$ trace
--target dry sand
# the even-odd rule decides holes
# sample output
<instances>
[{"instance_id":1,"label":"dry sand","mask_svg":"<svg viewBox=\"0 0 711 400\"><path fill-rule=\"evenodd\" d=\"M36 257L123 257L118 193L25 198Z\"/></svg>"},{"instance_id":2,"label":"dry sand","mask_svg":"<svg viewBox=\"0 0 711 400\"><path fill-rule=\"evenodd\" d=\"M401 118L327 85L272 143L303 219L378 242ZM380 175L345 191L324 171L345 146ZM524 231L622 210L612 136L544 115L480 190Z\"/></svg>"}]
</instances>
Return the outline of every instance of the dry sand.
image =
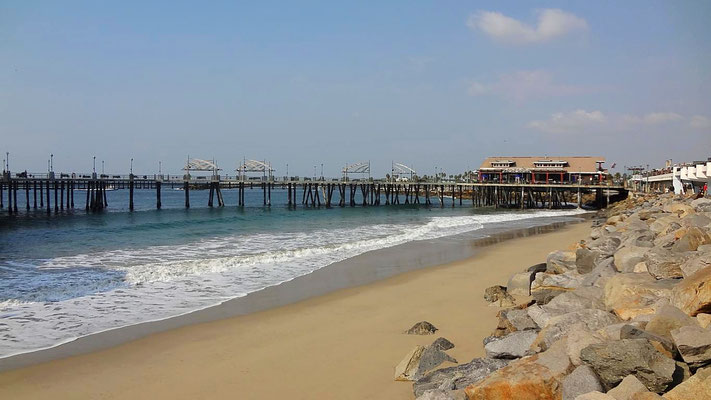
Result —
<instances>
[{"instance_id":1,"label":"dry sand","mask_svg":"<svg viewBox=\"0 0 711 400\"><path fill-rule=\"evenodd\" d=\"M166 331L101 351L49 362L0 374L0 399L112 399L116 398L185 399L219 398L232 399L413 399L411 383L393 381L393 367L417 344L425 345L442 335L457 346L448 352L462 363L483 354L482 339L490 334L496 326L497 307L488 306L482 298L485 287L506 283L510 275L543 260L549 251L568 247L589 234L589 222L567 226L557 231L503 242L485 248L476 256L467 260L406 273L367 285L342 290L289 305L248 315ZM428 320L440 329L435 336L412 336L401 333L420 320Z\"/></svg>"}]
</instances>

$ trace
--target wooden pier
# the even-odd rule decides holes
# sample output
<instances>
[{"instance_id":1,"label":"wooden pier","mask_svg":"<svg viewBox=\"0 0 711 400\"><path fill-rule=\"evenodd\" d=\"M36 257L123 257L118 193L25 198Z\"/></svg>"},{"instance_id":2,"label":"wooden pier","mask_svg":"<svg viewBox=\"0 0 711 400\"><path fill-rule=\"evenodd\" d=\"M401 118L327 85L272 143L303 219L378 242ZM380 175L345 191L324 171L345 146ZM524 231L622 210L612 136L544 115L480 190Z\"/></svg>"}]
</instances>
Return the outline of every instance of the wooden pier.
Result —
<instances>
[{"instance_id":1,"label":"wooden pier","mask_svg":"<svg viewBox=\"0 0 711 400\"><path fill-rule=\"evenodd\" d=\"M392 205L461 206L465 200L470 200L472 206L523 209L546 208L551 209L573 204L582 205L582 195L594 193L597 205L603 207L612 202L626 197L627 191L624 187L600 184L532 184L461 182L388 182L379 180L361 181L249 181L216 177L186 179L180 176L112 175L68 175L40 177L30 175L26 177L11 177L6 173L0 181L0 208L11 214L18 214L18 192L25 197L25 210L45 210L49 214L82 206L80 197L75 204L75 191L85 191L83 209L92 212L99 212L109 207L106 193L108 189L129 189L128 208L134 211L134 190L155 190L156 209L162 209L161 190L166 187L183 189L185 198L184 208L190 208L190 191L195 190L208 190L208 207L223 207L225 203L222 189L237 189L237 206L245 207L245 190L259 190L263 193L261 206L272 206L272 189L280 188L286 191L285 205L290 208L303 207L343 207Z\"/></svg>"}]
</instances>

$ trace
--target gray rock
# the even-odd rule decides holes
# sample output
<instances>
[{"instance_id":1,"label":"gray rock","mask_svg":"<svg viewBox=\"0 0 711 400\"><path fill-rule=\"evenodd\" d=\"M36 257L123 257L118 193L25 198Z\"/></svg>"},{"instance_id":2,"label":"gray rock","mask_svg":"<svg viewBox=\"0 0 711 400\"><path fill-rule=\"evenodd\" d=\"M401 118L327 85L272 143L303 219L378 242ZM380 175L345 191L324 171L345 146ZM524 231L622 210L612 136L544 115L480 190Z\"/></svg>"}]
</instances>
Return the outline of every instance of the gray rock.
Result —
<instances>
[{"instance_id":1,"label":"gray rock","mask_svg":"<svg viewBox=\"0 0 711 400\"><path fill-rule=\"evenodd\" d=\"M622 241L619 233L615 233L607 236L596 239L587 244L588 248L606 257L612 256L616 252L620 246ZM647 228L646 223L640 221L643 225L646 230ZM628 224L628 230L629 228L629 221Z\"/></svg>"},{"instance_id":2,"label":"gray rock","mask_svg":"<svg viewBox=\"0 0 711 400\"><path fill-rule=\"evenodd\" d=\"M435 326L430 323L426 321L422 321L417 323L410 328L405 333L409 334L420 335L427 335L434 334L438 330Z\"/></svg>"},{"instance_id":3,"label":"gray rock","mask_svg":"<svg viewBox=\"0 0 711 400\"><path fill-rule=\"evenodd\" d=\"M454 348L456 346L451 342L444 337L440 337L434 341L430 346L436 349L444 351Z\"/></svg>"},{"instance_id":4,"label":"gray rock","mask_svg":"<svg viewBox=\"0 0 711 400\"><path fill-rule=\"evenodd\" d=\"M670 340L672 340L671 331L687 325L697 326L698 324L696 320L688 315L678 308L670 304L667 304L658 309L650 319L645 328L648 332L665 337Z\"/></svg>"},{"instance_id":5,"label":"gray rock","mask_svg":"<svg viewBox=\"0 0 711 400\"><path fill-rule=\"evenodd\" d=\"M711 266L711 253L701 252L697 249L697 254L691 256L683 262L680 266L684 278L688 277L692 275L698 271L710 266Z\"/></svg>"},{"instance_id":6,"label":"gray rock","mask_svg":"<svg viewBox=\"0 0 711 400\"><path fill-rule=\"evenodd\" d=\"M706 212L711 211L711 199L705 198L700 198L692 201L690 204L696 211L701 212Z\"/></svg>"},{"instance_id":7,"label":"gray rock","mask_svg":"<svg viewBox=\"0 0 711 400\"><path fill-rule=\"evenodd\" d=\"M563 314L584 309L592 308L605 310L605 306L602 300L604 292L602 288L591 286L586 287L580 287L572 291L565 292L554 298L543 307L553 314Z\"/></svg>"},{"instance_id":8,"label":"gray rock","mask_svg":"<svg viewBox=\"0 0 711 400\"><path fill-rule=\"evenodd\" d=\"M675 252L680 253L697 250L698 246L706 244L711 244L711 235L703 228L693 226L688 228L684 234L673 244L671 250Z\"/></svg>"},{"instance_id":9,"label":"gray rock","mask_svg":"<svg viewBox=\"0 0 711 400\"><path fill-rule=\"evenodd\" d=\"M395 367L395 380L400 381L413 381L421 378L429 371L446 361L456 363L456 360L438 348L431 346L424 347L422 346L417 346L412 351L407 354L399 364Z\"/></svg>"},{"instance_id":10,"label":"gray rock","mask_svg":"<svg viewBox=\"0 0 711 400\"><path fill-rule=\"evenodd\" d=\"M584 276L575 272L569 272L561 274L537 273L535 278L531 286L532 295L536 290L571 290L580 286L584 277Z\"/></svg>"},{"instance_id":11,"label":"gray rock","mask_svg":"<svg viewBox=\"0 0 711 400\"><path fill-rule=\"evenodd\" d=\"M635 265L644 260L645 254L651 250L647 247L629 246L622 248L614 254L614 263L617 270L621 272L633 272Z\"/></svg>"},{"instance_id":12,"label":"gray rock","mask_svg":"<svg viewBox=\"0 0 711 400\"><path fill-rule=\"evenodd\" d=\"M635 375L651 392L660 393L666 390L673 381L673 376L676 369L676 363L656 350L647 339L624 339L622 340L590 345L581 351L581 358L586 364L590 365L600 378L603 385L607 390L612 389L628 375Z\"/></svg>"},{"instance_id":13,"label":"gray rock","mask_svg":"<svg viewBox=\"0 0 711 400\"><path fill-rule=\"evenodd\" d=\"M626 247L632 246L635 247L653 247L654 244L655 234L647 228L648 229L629 232L623 237L622 247Z\"/></svg>"},{"instance_id":14,"label":"gray rock","mask_svg":"<svg viewBox=\"0 0 711 400\"><path fill-rule=\"evenodd\" d=\"M576 269L576 254L571 251L555 251L548 254L546 261L547 267L546 272L554 274L561 274Z\"/></svg>"},{"instance_id":15,"label":"gray rock","mask_svg":"<svg viewBox=\"0 0 711 400\"><path fill-rule=\"evenodd\" d=\"M523 357L530 354L529 348L539 334L533 330L516 331L504 337L493 339L484 345L487 357L494 358L511 359Z\"/></svg>"},{"instance_id":16,"label":"gray rock","mask_svg":"<svg viewBox=\"0 0 711 400\"><path fill-rule=\"evenodd\" d=\"M445 390L456 390L463 389L470 385L479 381L495 371L507 365L510 360L483 358L475 358L471 362L464 364L436 370L415 381L413 385L413 390L416 397L418 397L428 390L438 389Z\"/></svg>"},{"instance_id":17,"label":"gray rock","mask_svg":"<svg viewBox=\"0 0 711 400\"><path fill-rule=\"evenodd\" d=\"M655 248L651 248L644 256L644 261L647 266L649 273L657 279L682 278L683 274L680 266L686 259L686 257L665 249Z\"/></svg>"},{"instance_id":18,"label":"gray rock","mask_svg":"<svg viewBox=\"0 0 711 400\"><path fill-rule=\"evenodd\" d=\"M503 310L500 314L500 320L502 319L506 321L506 325L511 326L510 332L518 331L531 330L536 330L540 328L529 315L526 309L511 309L509 310Z\"/></svg>"},{"instance_id":19,"label":"gray rock","mask_svg":"<svg viewBox=\"0 0 711 400\"><path fill-rule=\"evenodd\" d=\"M562 380L562 400L573 400L579 395L593 391L598 391L602 392L604 390L595 372L587 365L580 365Z\"/></svg>"},{"instance_id":20,"label":"gray rock","mask_svg":"<svg viewBox=\"0 0 711 400\"><path fill-rule=\"evenodd\" d=\"M681 225L684 227L705 227L711 224L711 218L708 217L702 214L691 214L693 215L688 215L681 219Z\"/></svg>"},{"instance_id":21,"label":"gray rock","mask_svg":"<svg viewBox=\"0 0 711 400\"><path fill-rule=\"evenodd\" d=\"M447 391L438 389L430 390L425 392L420 396L417 397L416 400L456 400L456 398L451 391Z\"/></svg>"},{"instance_id":22,"label":"gray rock","mask_svg":"<svg viewBox=\"0 0 711 400\"><path fill-rule=\"evenodd\" d=\"M592 271L593 267L600 261L598 260L610 257L597 250L592 250L585 248L580 248L576 250L576 269L579 274L586 274Z\"/></svg>"},{"instance_id":23,"label":"gray rock","mask_svg":"<svg viewBox=\"0 0 711 400\"><path fill-rule=\"evenodd\" d=\"M675 344L684 361L690 366L695 368L704 366L711 363L711 330L701 328L700 326L687 325L672 331L671 334Z\"/></svg>"},{"instance_id":24,"label":"gray rock","mask_svg":"<svg viewBox=\"0 0 711 400\"><path fill-rule=\"evenodd\" d=\"M619 322L618 318L612 314L601 310L593 309L583 309L583 310L572 312L566 314L554 316L547 320L544 327L539 333L532 347L533 350L540 351L548 349L553 343L566 335L578 323L582 323L588 331L595 331L609 325Z\"/></svg>"},{"instance_id":25,"label":"gray rock","mask_svg":"<svg viewBox=\"0 0 711 400\"><path fill-rule=\"evenodd\" d=\"M614 266L613 258L608 258L600 261L598 265L596 265L592 271L584 276L581 286L587 286L604 287L606 279L616 274L617 272Z\"/></svg>"},{"instance_id":26,"label":"gray rock","mask_svg":"<svg viewBox=\"0 0 711 400\"><path fill-rule=\"evenodd\" d=\"M652 343L656 342L660 344L664 349L672 355L675 353L675 349L674 344L670 339L664 337L647 331L631 325L627 324L621 328L620 333L620 339L647 339Z\"/></svg>"},{"instance_id":27,"label":"gray rock","mask_svg":"<svg viewBox=\"0 0 711 400\"><path fill-rule=\"evenodd\" d=\"M530 293L532 297L537 304L544 305L551 301L554 298L564 292L563 290L545 289L539 289L534 292Z\"/></svg>"}]
</instances>

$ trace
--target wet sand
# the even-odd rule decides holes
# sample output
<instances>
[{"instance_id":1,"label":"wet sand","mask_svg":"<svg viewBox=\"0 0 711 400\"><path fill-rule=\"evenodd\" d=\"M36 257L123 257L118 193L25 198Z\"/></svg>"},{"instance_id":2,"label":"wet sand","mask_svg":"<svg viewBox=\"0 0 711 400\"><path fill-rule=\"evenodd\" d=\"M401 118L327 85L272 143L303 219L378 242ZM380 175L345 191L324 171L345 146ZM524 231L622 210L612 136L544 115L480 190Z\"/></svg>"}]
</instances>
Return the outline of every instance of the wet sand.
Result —
<instances>
[{"instance_id":1,"label":"wet sand","mask_svg":"<svg viewBox=\"0 0 711 400\"><path fill-rule=\"evenodd\" d=\"M411 384L393 381L393 367L417 344L426 345L441 335L457 345L449 353L463 363L483 354L482 339L494 330L498 308L487 305L482 298L484 289L490 285L506 283L510 275L543 260L549 251L568 247L589 234L589 223L578 223L540 234L502 241L488 246L462 250L477 253L473 257L439 266L414 270L383 279L379 275L347 279L349 268L326 277L344 282L326 282L324 291L372 279L376 281L301 300L304 295L297 285L318 285L318 274L289 282L292 289L277 288L183 317L119 330L108 335L99 334L56 349L51 361L0 373L0 398L24 399L135 398L190 398L270 399L286 397L298 399L412 399ZM435 336L412 336L401 333L419 320L428 320L440 329ZM5 362L5 368L30 364L48 356L46 352L38 352ZM71 344L94 352L61 358L72 353ZM353 259L355 263L367 262L376 253ZM132 339L133 335L141 338L109 348L102 347ZM154 324L155 333L145 336Z\"/></svg>"}]
</instances>

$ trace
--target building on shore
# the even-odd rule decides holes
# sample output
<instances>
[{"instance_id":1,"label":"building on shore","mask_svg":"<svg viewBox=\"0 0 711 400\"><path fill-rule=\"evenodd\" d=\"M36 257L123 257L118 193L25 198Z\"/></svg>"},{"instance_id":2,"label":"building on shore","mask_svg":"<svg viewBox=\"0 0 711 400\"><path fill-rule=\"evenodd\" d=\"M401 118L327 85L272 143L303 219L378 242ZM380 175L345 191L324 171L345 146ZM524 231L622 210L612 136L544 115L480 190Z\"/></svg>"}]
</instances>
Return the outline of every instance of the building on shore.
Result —
<instances>
[{"instance_id":1,"label":"building on shore","mask_svg":"<svg viewBox=\"0 0 711 400\"><path fill-rule=\"evenodd\" d=\"M487 157L478 169L478 181L483 182L512 183L526 183L537 184L552 183L561 184L570 183L597 184L606 180L610 174L603 166L605 159L601 157L578 156L560 157Z\"/></svg>"},{"instance_id":2,"label":"building on shore","mask_svg":"<svg viewBox=\"0 0 711 400\"><path fill-rule=\"evenodd\" d=\"M698 193L705 184L711 183L711 156L705 161L697 161L673 164L669 159L663 168L658 168L633 175L630 181L630 185L637 191L664 193L673 190L675 194L690 193Z\"/></svg>"}]
</instances>

